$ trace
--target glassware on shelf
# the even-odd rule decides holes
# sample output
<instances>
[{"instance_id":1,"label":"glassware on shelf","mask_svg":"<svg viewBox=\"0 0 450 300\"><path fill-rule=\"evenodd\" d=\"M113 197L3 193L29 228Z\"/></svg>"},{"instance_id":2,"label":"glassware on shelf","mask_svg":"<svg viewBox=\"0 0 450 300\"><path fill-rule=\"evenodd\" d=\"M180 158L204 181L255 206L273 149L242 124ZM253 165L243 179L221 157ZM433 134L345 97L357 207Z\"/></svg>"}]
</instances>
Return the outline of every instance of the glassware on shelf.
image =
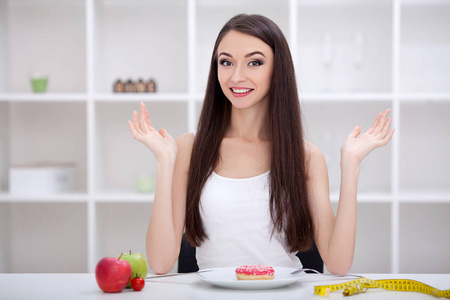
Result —
<instances>
[{"instance_id":1,"label":"glassware on shelf","mask_svg":"<svg viewBox=\"0 0 450 300\"><path fill-rule=\"evenodd\" d=\"M147 86L147 92L151 93L155 93L156 91L156 83L154 79L152 78L148 81Z\"/></svg>"},{"instance_id":2,"label":"glassware on shelf","mask_svg":"<svg viewBox=\"0 0 450 300\"><path fill-rule=\"evenodd\" d=\"M136 86L136 92L141 93L145 93L147 89L146 86L146 85L142 79L140 78L137 83Z\"/></svg>"},{"instance_id":3,"label":"glassware on shelf","mask_svg":"<svg viewBox=\"0 0 450 300\"><path fill-rule=\"evenodd\" d=\"M114 82L113 87L113 92L116 93L144 93L146 92L151 93L155 93L156 91L156 83L154 79L152 77L148 82L144 82L144 80L140 78L139 77L138 81L134 81L130 78L127 80L122 82L119 78Z\"/></svg>"},{"instance_id":4,"label":"glassware on shelf","mask_svg":"<svg viewBox=\"0 0 450 300\"><path fill-rule=\"evenodd\" d=\"M155 179L154 177L147 174L143 174L137 178L136 181L136 188L138 192L143 193L150 193L154 191L155 183Z\"/></svg>"},{"instance_id":5,"label":"glassware on shelf","mask_svg":"<svg viewBox=\"0 0 450 300\"><path fill-rule=\"evenodd\" d=\"M126 93L135 93L136 91L136 87L134 83L133 83L131 79L128 79L125 84L125 87L124 88Z\"/></svg>"},{"instance_id":6,"label":"glassware on shelf","mask_svg":"<svg viewBox=\"0 0 450 300\"><path fill-rule=\"evenodd\" d=\"M40 73L36 73L32 74L30 79L32 87L33 92L37 93L41 93L46 92L48 80L48 76L45 75Z\"/></svg>"},{"instance_id":7,"label":"glassware on shelf","mask_svg":"<svg viewBox=\"0 0 450 300\"><path fill-rule=\"evenodd\" d=\"M125 92L125 90L124 83L119 79L117 79L113 86L113 92L116 93L121 93Z\"/></svg>"}]
</instances>

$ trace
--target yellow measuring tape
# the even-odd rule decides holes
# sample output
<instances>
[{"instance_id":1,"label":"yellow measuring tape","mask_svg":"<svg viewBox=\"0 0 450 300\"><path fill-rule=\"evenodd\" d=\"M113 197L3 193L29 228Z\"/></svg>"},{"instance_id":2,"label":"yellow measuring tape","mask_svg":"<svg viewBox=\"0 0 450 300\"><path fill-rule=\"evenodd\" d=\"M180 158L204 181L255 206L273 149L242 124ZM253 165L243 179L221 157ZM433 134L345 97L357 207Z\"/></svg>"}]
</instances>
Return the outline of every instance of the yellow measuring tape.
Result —
<instances>
[{"instance_id":1,"label":"yellow measuring tape","mask_svg":"<svg viewBox=\"0 0 450 300\"><path fill-rule=\"evenodd\" d=\"M318 286L315 286L314 294L328 297L330 292L338 291L344 289L343 296L348 296L366 292L370 288L380 288L392 291L405 291L426 293L437 297L441 297L450 299L450 290L440 290L417 281L405 279L395 279L373 280L362 277L361 278L351 281L339 284Z\"/></svg>"}]
</instances>

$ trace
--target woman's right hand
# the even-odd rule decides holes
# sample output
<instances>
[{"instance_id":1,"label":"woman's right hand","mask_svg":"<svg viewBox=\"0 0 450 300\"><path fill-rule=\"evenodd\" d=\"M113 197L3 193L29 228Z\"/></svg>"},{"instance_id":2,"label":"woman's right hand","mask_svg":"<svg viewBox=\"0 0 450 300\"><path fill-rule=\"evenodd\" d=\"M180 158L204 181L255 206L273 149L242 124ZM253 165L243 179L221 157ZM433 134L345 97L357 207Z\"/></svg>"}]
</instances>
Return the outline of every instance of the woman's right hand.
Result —
<instances>
[{"instance_id":1,"label":"woman's right hand","mask_svg":"<svg viewBox=\"0 0 450 300\"><path fill-rule=\"evenodd\" d=\"M162 128L158 131L152 126L149 114L143 102L141 102L140 107L140 122L136 111L133 112L133 122L128 121L130 130L132 134L135 139L141 142L149 148L155 156L157 160L164 159L168 159L175 160L178 150L177 145L174 139L169 134L166 130Z\"/></svg>"}]
</instances>

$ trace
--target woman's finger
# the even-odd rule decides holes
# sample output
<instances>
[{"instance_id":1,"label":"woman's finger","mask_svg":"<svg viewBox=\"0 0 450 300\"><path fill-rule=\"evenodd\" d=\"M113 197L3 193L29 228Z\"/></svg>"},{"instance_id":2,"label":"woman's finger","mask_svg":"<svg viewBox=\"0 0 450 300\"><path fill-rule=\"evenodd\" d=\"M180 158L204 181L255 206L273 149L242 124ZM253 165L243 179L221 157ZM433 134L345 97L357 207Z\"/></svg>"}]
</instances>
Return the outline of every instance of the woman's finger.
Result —
<instances>
[{"instance_id":1,"label":"woman's finger","mask_svg":"<svg viewBox=\"0 0 450 300\"><path fill-rule=\"evenodd\" d=\"M382 132L383 128L384 127L387 116L389 113L390 109L388 109L382 112L382 113L379 121L373 132L375 134L380 134L378 133Z\"/></svg>"},{"instance_id":2,"label":"woman's finger","mask_svg":"<svg viewBox=\"0 0 450 300\"><path fill-rule=\"evenodd\" d=\"M169 133L163 128L162 127L159 131L159 132L164 138L171 137Z\"/></svg>"},{"instance_id":3,"label":"woman's finger","mask_svg":"<svg viewBox=\"0 0 450 300\"><path fill-rule=\"evenodd\" d=\"M376 118L373 124L369 130L367 131L369 134L373 133L373 132L377 125L381 116L381 113L379 113Z\"/></svg>"},{"instance_id":4,"label":"woman's finger","mask_svg":"<svg viewBox=\"0 0 450 300\"><path fill-rule=\"evenodd\" d=\"M156 131L156 129L152 126L149 113L146 108L145 112L146 112L147 119L146 117L147 124L150 130L152 131Z\"/></svg>"},{"instance_id":5,"label":"woman's finger","mask_svg":"<svg viewBox=\"0 0 450 300\"><path fill-rule=\"evenodd\" d=\"M150 128L151 125L151 122L149 113L147 109L145 109L146 117L147 117L146 122L147 120L147 124Z\"/></svg>"},{"instance_id":6,"label":"woman's finger","mask_svg":"<svg viewBox=\"0 0 450 300\"><path fill-rule=\"evenodd\" d=\"M150 133L154 130L153 128L148 126L148 122L143 122L143 126L145 130L144 132L149 133Z\"/></svg>"},{"instance_id":7,"label":"woman's finger","mask_svg":"<svg viewBox=\"0 0 450 300\"><path fill-rule=\"evenodd\" d=\"M133 136L133 137L137 139L139 135L139 134L136 129L134 125L131 121L128 120L130 130Z\"/></svg>"},{"instance_id":8,"label":"woman's finger","mask_svg":"<svg viewBox=\"0 0 450 300\"><path fill-rule=\"evenodd\" d=\"M141 100L140 107L140 122L141 130L145 133L147 133L146 127L143 125L146 123L146 119L147 115L145 113L145 106L143 102Z\"/></svg>"},{"instance_id":9,"label":"woman's finger","mask_svg":"<svg viewBox=\"0 0 450 300\"><path fill-rule=\"evenodd\" d=\"M382 143L382 145L386 145L390 140L392 137L395 130L396 129L392 129L386 137L381 141Z\"/></svg>"},{"instance_id":10,"label":"woman's finger","mask_svg":"<svg viewBox=\"0 0 450 300\"><path fill-rule=\"evenodd\" d=\"M361 132L361 127L358 125L357 125L350 134L350 135L352 138L356 138Z\"/></svg>"},{"instance_id":11,"label":"woman's finger","mask_svg":"<svg viewBox=\"0 0 450 300\"><path fill-rule=\"evenodd\" d=\"M143 111L145 115L145 121L148 126L149 130L153 132L156 132L156 130L152 125L149 113L145 105L145 103L144 105L142 101L141 104L143 104Z\"/></svg>"},{"instance_id":12,"label":"woman's finger","mask_svg":"<svg viewBox=\"0 0 450 300\"><path fill-rule=\"evenodd\" d=\"M143 134L143 133L140 129L140 127L138 121L138 115L136 111L134 111L133 114L133 123L136 130L139 134Z\"/></svg>"},{"instance_id":13,"label":"woman's finger","mask_svg":"<svg viewBox=\"0 0 450 300\"><path fill-rule=\"evenodd\" d=\"M389 118L385 123L383 129L382 128L381 134L382 138L386 137L387 134L392 122L392 118Z\"/></svg>"}]
</instances>

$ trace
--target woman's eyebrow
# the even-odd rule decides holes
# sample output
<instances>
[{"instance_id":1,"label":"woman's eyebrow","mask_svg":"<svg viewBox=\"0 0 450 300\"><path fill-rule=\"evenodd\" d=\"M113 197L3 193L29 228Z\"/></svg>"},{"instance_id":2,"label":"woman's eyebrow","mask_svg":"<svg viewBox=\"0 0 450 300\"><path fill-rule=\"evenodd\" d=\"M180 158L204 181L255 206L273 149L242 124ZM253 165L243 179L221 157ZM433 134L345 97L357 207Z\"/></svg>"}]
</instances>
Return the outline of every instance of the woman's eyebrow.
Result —
<instances>
[{"instance_id":1,"label":"woman's eyebrow","mask_svg":"<svg viewBox=\"0 0 450 300\"><path fill-rule=\"evenodd\" d=\"M262 55L264 57L266 56L260 51L255 51L250 53L249 53L245 55L245 58L251 57L252 56L258 54ZM218 56L224 55L232 58L232 55L226 52L220 52Z\"/></svg>"},{"instance_id":2,"label":"woman's eyebrow","mask_svg":"<svg viewBox=\"0 0 450 300\"><path fill-rule=\"evenodd\" d=\"M262 52L258 51L253 51L255 52L252 52L246 55L245 58L251 57L252 56L258 54L262 55L264 58L265 56Z\"/></svg>"},{"instance_id":3,"label":"woman's eyebrow","mask_svg":"<svg viewBox=\"0 0 450 300\"><path fill-rule=\"evenodd\" d=\"M221 52L221 54L220 52L218 56L224 55L230 57L232 57L232 55L228 53L224 52Z\"/></svg>"}]
</instances>

